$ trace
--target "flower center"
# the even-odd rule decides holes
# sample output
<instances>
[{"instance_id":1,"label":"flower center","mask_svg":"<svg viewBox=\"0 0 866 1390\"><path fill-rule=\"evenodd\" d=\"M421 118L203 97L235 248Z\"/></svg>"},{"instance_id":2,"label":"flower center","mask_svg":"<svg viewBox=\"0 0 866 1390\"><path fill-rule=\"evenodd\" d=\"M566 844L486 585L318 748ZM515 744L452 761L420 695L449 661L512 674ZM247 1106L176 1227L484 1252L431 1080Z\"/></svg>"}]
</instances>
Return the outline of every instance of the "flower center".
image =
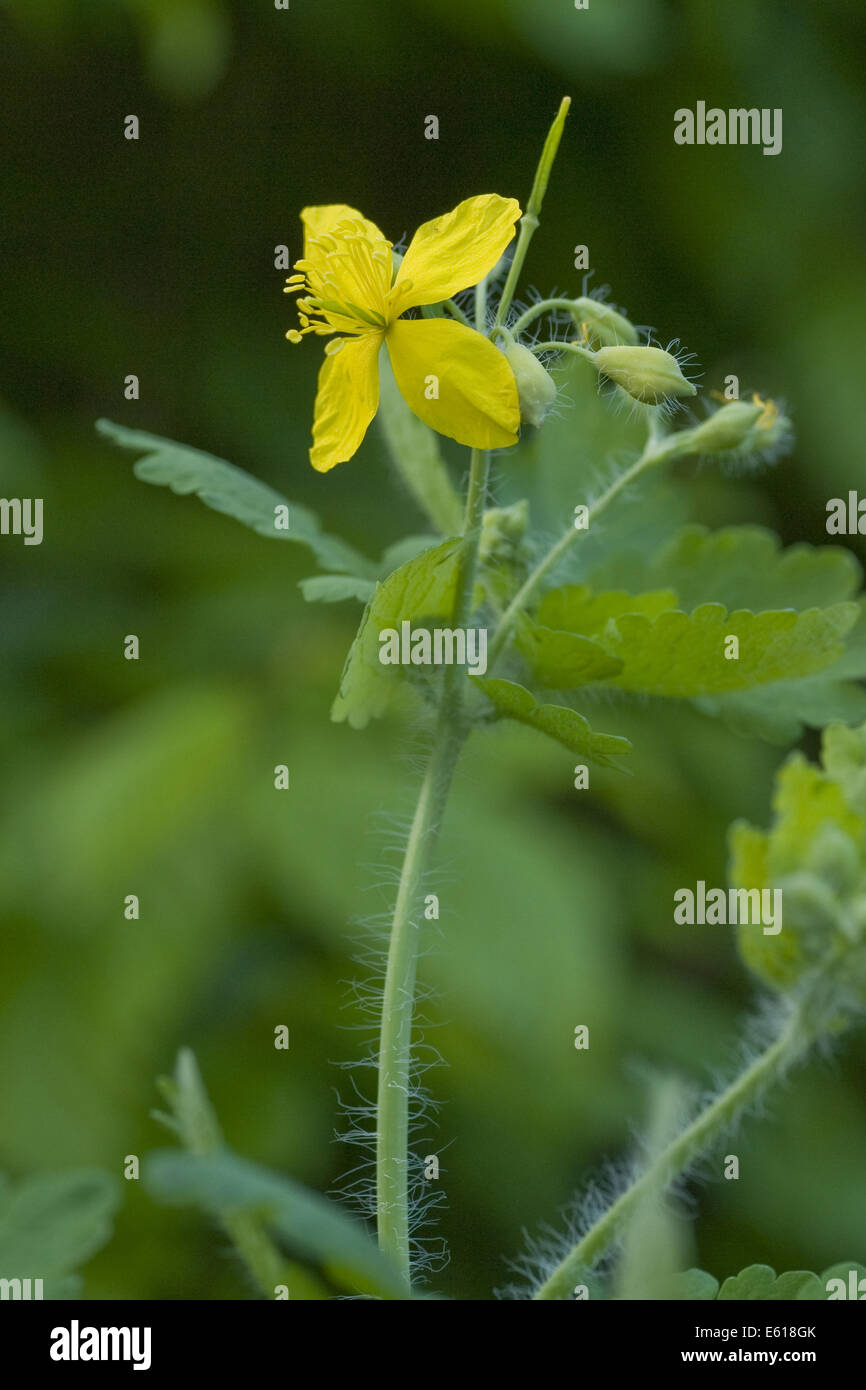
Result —
<instances>
[{"instance_id":1,"label":"flower center","mask_svg":"<svg viewBox=\"0 0 866 1390\"><path fill-rule=\"evenodd\" d=\"M292 330L286 335L291 342L300 342L305 333L324 335L340 332L357 334L384 330L389 319L386 302L391 280L391 245L384 240L372 241L363 224L355 219L346 219L335 226L331 232L307 238L307 257L295 262L295 272L287 281L285 293L299 293L298 305L300 330Z\"/></svg>"}]
</instances>

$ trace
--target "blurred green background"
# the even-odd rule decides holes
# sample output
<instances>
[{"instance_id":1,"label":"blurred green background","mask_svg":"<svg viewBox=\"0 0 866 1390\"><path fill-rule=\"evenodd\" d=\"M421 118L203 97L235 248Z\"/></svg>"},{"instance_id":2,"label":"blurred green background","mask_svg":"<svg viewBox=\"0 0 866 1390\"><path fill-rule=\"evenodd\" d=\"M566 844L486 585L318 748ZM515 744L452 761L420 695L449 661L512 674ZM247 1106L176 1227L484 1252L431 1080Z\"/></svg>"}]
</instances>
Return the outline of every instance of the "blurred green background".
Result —
<instances>
[{"instance_id":1,"label":"blurred green background","mask_svg":"<svg viewBox=\"0 0 866 1390\"><path fill-rule=\"evenodd\" d=\"M93 434L100 414L205 448L266 479L371 554L423 523L392 477L375 428L355 460L322 479L305 457L319 350L284 343L292 318L273 247L300 254L298 212L308 201L356 204L395 240L475 192L526 196L543 135L563 93L574 103L525 284L580 291L572 249L578 242L631 317L697 352L708 388L735 371L743 385L785 400L799 432L794 457L755 480L705 470L683 484L690 516L711 526L752 520L821 544L827 499L866 482L861 440L864 355L863 9L857 2L593 0L585 13L560 0L294 0L286 13L263 0L5 0L1 5L4 363L0 388L0 494L45 497L44 545L0 540L3 970L0 1028L0 1166L14 1176L87 1164L121 1172L123 1157L166 1142L147 1112L180 1044L195 1049L230 1142L242 1153L328 1191L352 1164L335 1095L350 1083L334 1064L361 1054L347 993L359 918L384 908L381 816L409 811L416 778L411 730L334 726L327 715L358 609L303 605L296 582L314 570L304 554L133 479L129 460ZM726 825L739 814L766 824L773 771L785 751L741 739L682 709L614 707L602 727L635 739L633 779L597 774L590 797L572 793L569 758L523 729L475 740L459 777L442 845L442 928L421 968L444 1065L430 1079L443 1113L420 1151L441 1153L450 1262L436 1282L451 1297L485 1298L508 1278L505 1262L605 1156L623 1152L647 1094L646 1065L701 1080L725 1063L750 990L728 933L673 928L672 890L700 879L724 883ZM866 1260L866 1074L861 1037L836 1061L813 1061L734 1142L742 1177L700 1189L694 1258L720 1278L753 1261L819 1269L846 1256ZM252 1297L222 1238L193 1212L162 1210L129 1181L114 1241L87 1266L86 1296L171 1299ZM673 110L696 103L784 108L784 153L675 146ZM575 1024L591 1025L590 1055L573 1051ZM273 791L273 766L290 764L292 791ZM141 921L123 920L125 894L140 895ZM275 1024L290 1025L291 1051L273 1050ZM141 660L122 660L127 633L140 636ZM141 401L123 400L126 374L140 376ZM138 143L121 135L127 113L141 121ZM440 117L439 142L423 138L428 113Z\"/></svg>"}]
</instances>

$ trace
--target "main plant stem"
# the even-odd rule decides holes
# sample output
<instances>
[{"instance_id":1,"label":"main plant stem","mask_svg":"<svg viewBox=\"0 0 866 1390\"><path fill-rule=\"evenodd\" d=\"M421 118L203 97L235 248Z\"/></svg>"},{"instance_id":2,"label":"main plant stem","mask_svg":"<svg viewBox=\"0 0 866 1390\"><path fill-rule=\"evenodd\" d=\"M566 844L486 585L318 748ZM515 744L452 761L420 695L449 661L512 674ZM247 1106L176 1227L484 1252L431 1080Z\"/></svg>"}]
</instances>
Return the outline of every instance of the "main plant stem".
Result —
<instances>
[{"instance_id":1,"label":"main plant stem","mask_svg":"<svg viewBox=\"0 0 866 1390\"><path fill-rule=\"evenodd\" d=\"M445 668L429 761L412 822L402 867L392 923L382 1006L379 1055L377 1115L377 1218L379 1246L392 1256L409 1284L410 1280L409 1183L408 1151L412 1037L422 885L431 865L439 829L459 755L468 732L463 715L465 673L456 665ZM471 463L454 616L456 626L466 626L470 618L487 482L489 455L474 449Z\"/></svg>"},{"instance_id":2,"label":"main plant stem","mask_svg":"<svg viewBox=\"0 0 866 1390\"><path fill-rule=\"evenodd\" d=\"M647 1191L663 1191L696 1160L701 1157L730 1126L741 1112L803 1055L809 1046L811 1035L799 1011L794 1008L777 1037L734 1082L670 1143L619 1198L605 1212L535 1293L534 1299L555 1300L569 1298L585 1272L609 1249L621 1232L623 1224Z\"/></svg>"},{"instance_id":3,"label":"main plant stem","mask_svg":"<svg viewBox=\"0 0 866 1390\"><path fill-rule=\"evenodd\" d=\"M465 673L456 665L445 668L428 766L416 806L400 877L392 924L383 997L380 1036L377 1111L377 1219L379 1246L392 1256L407 1281L411 1284L408 1150L412 1039L422 885L433 858L438 832L459 755L469 730L462 704L467 684ZM489 453L473 448L463 527L463 539L453 617L454 625L465 628L470 621L489 467ZM492 338L504 327L531 238L538 226L544 196L570 104L568 96L562 102L546 138L519 233L515 253L497 306ZM484 332L487 309L487 287L484 281L476 290L474 309L478 331Z\"/></svg>"}]
</instances>

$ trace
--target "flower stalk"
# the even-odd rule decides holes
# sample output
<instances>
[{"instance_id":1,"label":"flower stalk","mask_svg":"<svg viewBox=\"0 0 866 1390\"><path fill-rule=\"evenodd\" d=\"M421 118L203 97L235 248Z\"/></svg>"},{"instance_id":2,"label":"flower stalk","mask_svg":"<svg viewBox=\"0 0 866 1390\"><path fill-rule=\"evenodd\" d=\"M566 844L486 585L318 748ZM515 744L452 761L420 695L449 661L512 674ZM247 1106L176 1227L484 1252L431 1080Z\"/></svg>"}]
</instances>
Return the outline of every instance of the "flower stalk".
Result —
<instances>
[{"instance_id":1,"label":"flower stalk","mask_svg":"<svg viewBox=\"0 0 866 1390\"><path fill-rule=\"evenodd\" d=\"M793 1004L775 1040L681 1133L669 1143L569 1252L534 1294L535 1300L560 1300L571 1297L575 1286L581 1283L583 1274L608 1252L621 1233L624 1223L647 1192L663 1192L697 1160L707 1153L743 1111L805 1055L814 1039L800 1008Z\"/></svg>"}]
</instances>

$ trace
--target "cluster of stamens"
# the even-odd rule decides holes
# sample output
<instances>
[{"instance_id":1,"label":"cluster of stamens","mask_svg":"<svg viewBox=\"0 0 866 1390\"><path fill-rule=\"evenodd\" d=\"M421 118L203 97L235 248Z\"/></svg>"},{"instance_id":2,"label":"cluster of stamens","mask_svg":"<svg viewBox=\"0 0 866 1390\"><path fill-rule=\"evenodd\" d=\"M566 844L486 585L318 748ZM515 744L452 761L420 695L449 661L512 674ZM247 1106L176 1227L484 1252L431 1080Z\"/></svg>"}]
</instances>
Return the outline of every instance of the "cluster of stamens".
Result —
<instances>
[{"instance_id":1,"label":"cluster of stamens","mask_svg":"<svg viewBox=\"0 0 866 1390\"><path fill-rule=\"evenodd\" d=\"M287 280L284 292L303 294L297 301L300 329L292 329L285 335L291 343L300 343L305 334L329 335L338 332L358 334L374 330L384 331L388 321L386 300L390 286L391 264L391 244L385 241L372 242L362 223L348 219L336 225L333 232L308 239L308 249L314 254L295 263L294 272Z\"/></svg>"},{"instance_id":2,"label":"cluster of stamens","mask_svg":"<svg viewBox=\"0 0 866 1390\"><path fill-rule=\"evenodd\" d=\"M774 425L779 416L779 408L772 399L763 400L758 393L753 393L752 398L753 405L762 407L762 413L755 423L757 428L768 430Z\"/></svg>"}]
</instances>

